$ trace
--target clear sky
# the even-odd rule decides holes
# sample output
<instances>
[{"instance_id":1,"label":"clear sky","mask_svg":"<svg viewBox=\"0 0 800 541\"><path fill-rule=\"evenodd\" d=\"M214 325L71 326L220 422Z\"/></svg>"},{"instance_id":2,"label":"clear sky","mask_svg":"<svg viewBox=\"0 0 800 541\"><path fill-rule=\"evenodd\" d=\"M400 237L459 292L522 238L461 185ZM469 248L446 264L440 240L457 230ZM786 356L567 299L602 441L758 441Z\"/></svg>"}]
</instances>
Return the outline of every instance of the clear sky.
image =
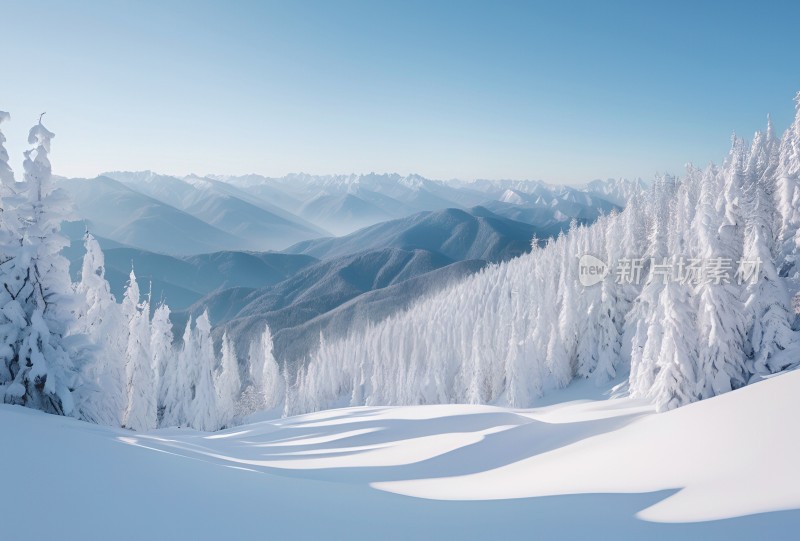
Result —
<instances>
[{"instance_id":1,"label":"clear sky","mask_svg":"<svg viewBox=\"0 0 800 541\"><path fill-rule=\"evenodd\" d=\"M12 112L12 123L3 125L18 175L25 134L40 112L47 111L45 124L56 134L53 151L54 172L68 176L94 176L101 171L150 169L169 174L212 173L283 175L287 173L414 172L433 178L525 178L577 184L594 178L651 176L656 172L680 173L686 161L702 164L723 159L732 130L749 138L771 111L777 129L785 129L793 115L793 96L800 87L800 2L620 1L565 2L374 1L95 1L0 0L0 109Z\"/></svg>"}]
</instances>

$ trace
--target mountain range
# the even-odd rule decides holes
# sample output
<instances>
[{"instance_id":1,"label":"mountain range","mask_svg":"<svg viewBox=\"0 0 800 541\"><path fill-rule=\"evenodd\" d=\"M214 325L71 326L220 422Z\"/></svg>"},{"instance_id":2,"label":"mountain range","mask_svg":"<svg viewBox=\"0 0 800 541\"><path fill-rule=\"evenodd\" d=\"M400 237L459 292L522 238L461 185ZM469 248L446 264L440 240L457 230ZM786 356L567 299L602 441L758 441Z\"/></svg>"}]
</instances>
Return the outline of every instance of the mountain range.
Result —
<instances>
[{"instance_id":1,"label":"mountain range","mask_svg":"<svg viewBox=\"0 0 800 541\"><path fill-rule=\"evenodd\" d=\"M121 298L132 267L140 283L149 285L153 300L170 304L177 333L190 316L196 317L206 310L219 332L229 328L243 345L268 322L273 332L277 356L298 359L316 344L321 330L328 336L346 332L354 323L378 320L408 306L416 298L491 265L529 252L534 237L543 242L567 229L573 221L586 224L615 209L640 186L637 182L597 181L582 189L517 181L434 181L415 175L356 175L326 176L292 175L278 179L251 175L239 177L199 176L174 177L150 172L110 172L93 179L59 179L59 183L74 199L76 220L63 228L73 242L66 252L74 276L80 272L83 233L88 229L97 237L105 252L107 277L115 295Z\"/></svg>"},{"instance_id":2,"label":"mountain range","mask_svg":"<svg viewBox=\"0 0 800 541\"><path fill-rule=\"evenodd\" d=\"M179 256L234 250L264 251L285 249L300 242L326 237L346 235L365 227L423 212L449 208L465 210L481 206L497 215L545 229L574 220L589 222L619 206L617 182L598 181L583 189L548 185L534 181L434 181L415 175L351 175L329 176L291 175L279 179L251 175L242 177L188 176L182 178L146 172L109 172L92 179L59 179L59 184L74 200L76 217L97 236L133 248ZM625 181L620 185L631 186L636 184Z\"/></svg>"}]
</instances>

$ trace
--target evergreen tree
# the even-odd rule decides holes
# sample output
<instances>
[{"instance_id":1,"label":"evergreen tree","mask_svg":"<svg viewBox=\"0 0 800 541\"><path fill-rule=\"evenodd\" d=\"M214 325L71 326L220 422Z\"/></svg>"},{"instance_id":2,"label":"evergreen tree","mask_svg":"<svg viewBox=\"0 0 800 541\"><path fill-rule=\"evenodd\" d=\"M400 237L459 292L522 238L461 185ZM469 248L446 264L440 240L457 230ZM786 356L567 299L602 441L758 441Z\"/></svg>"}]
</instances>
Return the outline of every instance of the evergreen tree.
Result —
<instances>
[{"instance_id":1,"label":"evergreen tree","mask_svg":"<svg viewBox=\"0 0 800 541\"><path fill-rule=\"evenodd\" d=\"M191 405L195 392L194 383L197 379L195 375L196 345L193 339L192 330L193 319L189 317L184 330L181 348L169 361L165 363L160 393L162 397L160 410L162 410L161 427L186 426L188 421ZM165 330L162 325L157 332L154 327L154 335L151 340L162 340Z\"/></svg>"},{"instance_id":2,"label":"evergreen tree","mask_svg":"<svg viewBox=\"0 0 800 541\"><path fill-rule=\"evenodd\" d=\"M748 371L761 376L778 371L793 363L795 334L791 327L794 316L791 310L791 298L785 283L779 276L776 251L777 241L774 228L777 221L773 200L775 185L774 173L777 168L776 151L777 145L769 122L766 134L757 133L753 143L747 169L748 187L748 207L743 257L739 269L739 281L746 281L745 306L747 321L746 333L748 354L753 358Z\"/></svg>"},{"instance_id":3,"label":"evergreen tree","mask_svg":"<svg viewBox=\"0 0 800 541\"><path fill-rule=\"evenodd\" d=\"M167 399L173 395L168 390L171 385L177 385L177 356L172 344L173 340L172 324L170 320L170 308L165 304L161 304L154 311L151 325L150 348L152 360L151 364L157 379L158 399L157 398L158 426L163 425Z\"/></svg>"},{"instance_id":4,"label":"evergreen tree","mask_svg":"<svg viewBox=\"0 0 800 541\"><path fill-rule=\"evenodd\" d=\"M234 345L230 339L226 331L222 338L221 363L216 379L217 401L220 416L220 420L223 426L227 426L232 423L237 413L239 396L241 392L241 385L238 362Z\"/></svg>"},{"instance_id":5,"label":"evergreen tree","mask_svg":"<svg viewBox=\"0 0 800 541\"><path fill-rule=\"evenodd\" d=\"M43 126L41 121L30 130L28 140L33 147L24 153L24 197L15 213L15 228L20 234L18 246L8 246L2 269L3 286L0 290L0 319L4 340L0 347L2 388L5 402L20 404L58 414L72 414L74 405L72 391L76 383L75 351L68 348L65 341L76 306L67 261L60 253L68 241L59 232L61 223L69 209L68 201L61 191L53 188L48 155L53 134Z\"/></svg>"},{"instance_id":6,"label":"evergreen tree","mask_svg":"<svg viewBox=\"0 0 800 541\"><path fill-rule=\"evenodd\" d=\"M214 373L217 365L211 333L211 327L207 310L197 319L192 339L194 343L193 349L196 355L193 359L186 359L196 367L192 372L192 386L194 390L188 413L188 425L202 431L209 431L218 430L221 425L216 390L214 384Z\"/></svg>"},{"instance_id":7,"label":"evergreen tree","mask_svg":"<svg viewBox=\"0 0 800 541\"><path fill-rule=\"evenodd\" d=\"M698 375L699 397L706 398L726 392L746 384L745 323L741 289L733 281L733 272L723 267L733 265L741 258L742 250L740 233L743 228L743 220L739 205L742 196L741 183L743 161L742 146L734 138L734 144L726 167L717 175L707 175L701 189L698 234L703 251L701 255L706 264L706 275L695 292L698 300L698 332L702 339L699 346Z\"/></svg>"},{"instance_id":8,"label":"evergreen tree","mask_svg":"<svg viewBox=\"0 0 800 541\"><path fill-rule=\"evenodd\" d=\"M800 229L800 92L795 99L796 107L796 115L792 125L784 134L779 145L776 173L776 186L775 199L779 216L778 239L782 264L780 271L781 276L795 276L798 247L798 236Z\"/></svg>"},{"instance_id":9,"label":"evergreen tree","mask_svg":"<svg viewBox=\"0 0 800 541\"><path fill-rule=\"evenodd\" d=\"M660 301L663 290L672 278L671 274L672 264L668 244L668 238L671 204L675 191L674 179L668 176L656 179L652 189L652 197L650 203L652 219L650 223L647 277L632 312L631 320L634 327L632 338L630 374L630 387L632 396L648 396L656 378L664 333L663 324L665 317L664 311L665 307Z\"/></svg>"},{"instance_id":10,"label":"evergreen tree","mask_svg":"<svg viewBox=\"0 0 800 541\"><path fill-rule=\"evenodd\" d=\"M269 326L265 325L264 331L251 343L248 356L249 372L251 387L248 393L250 403L253 411L260 409L269 409L277 406L284 395L282 385L283 379L273 352L272 335ZM324 340L321 340L321 345L324 351Z\"/></svg>"},{"instance_id":11,"label":"evergreen tree","mask_svg":"<svg viewBox=\"0 0 800 541\"><path fill-rule=\"evenodd\" d=\"M9 157L4 145L6 139L2 132L2 123L10 119L8 112L0 111L0 179L2 191L0 191L0 271L4 274L14 267L13 259L19 248L19 223L12 207L13 201L9 201L15 194L15 182L13 172L8 163ZM14 355L14 343L17 333L17 322L6 316L0 315L0 354L5 362L0 362L0 400L4 400L6 390L14 378L11 369L11 360ZM0 290L0 302L7 303L8 299Z\"/></svg>"},{"instance_id":12,"label":"evergreen tree","mask_svg":"<svg viewBox=\"0 0 800 541\"><path fill-rule=\"evenodd\" d=\"M690 286L682 282L682 276L670 276L660 294L659 305L663 320L658 324L663 333L658 344L659 348L655 360L655 369L653 382L646 395L655 400L658 412L676 408L697 400L697 363L699 338L696 333L696 311L691 294ZM684 254L689 247L688 231L692 218L692 187L684 183L677 192L677 198L672 206L667 237L668 250L672 254ZM680 267L674 263L673 268L677 271ZM673 264L678 256L672 255Z\"/></svg>"},{"instance_id":13,"label":"evergreen tree","mask_svg":"<svg viewBox=\"0 0 800 541\"><path fill-rule=\"evenodd\" d=\"M131 271L123 302L123 312L126 319L128 334L126 353L127 405L123 421L125 427L139 431L148 430L157 427L157 373L154 369L151 351L150 308L148 298L140 303L140 293L134 271Z\"/></svg>"},{"instance_id":14,"label":"evergreen tree","mask_svg":"<svg viewBox=\"0 0 800 541\"><path fill-rule=\"evenodd\" d=\"M122 318L121 309L110 290L109 284L105 277L105 267L104 256L95 238L87 232L84 238L85 253L81 273L81 278L75 288L82 305L75 325L78 331L88 336L93 346L88 352L80 370L80 381L76 394L77 409L80 417L86 420L104 425L121 426L123 422L122 417L127 404L127 380L125 372L125 358L128 331L126 323Z\"/></svg>"},{"instance_id":15,"label":"evergreen tree","mask_svg":"<svg viewBox=\"0 0 800 541\"><path fill-rule=\"evenodd\" d=\"M606 238L606 262L610 270L601 283L600 288L600 298L597 307L597 359L592 375L599 384L616 378L616 367L619 362L621 348L622 330L624 326L624 319L628 306L622 295L621 286L616 283L616 277L613 271L623 257L622 245L614 240L621 238L622 228L622 218L614 212L608 219L603 230L603 234Z\"/></svg>"}]
</instances>

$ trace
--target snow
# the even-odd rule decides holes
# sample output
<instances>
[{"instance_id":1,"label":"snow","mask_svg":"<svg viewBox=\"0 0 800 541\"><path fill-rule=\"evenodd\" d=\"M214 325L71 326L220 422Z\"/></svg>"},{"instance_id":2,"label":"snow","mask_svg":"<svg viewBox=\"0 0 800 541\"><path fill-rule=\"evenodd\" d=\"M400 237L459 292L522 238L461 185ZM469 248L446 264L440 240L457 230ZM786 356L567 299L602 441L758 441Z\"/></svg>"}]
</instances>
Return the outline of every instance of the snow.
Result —
<instances>
[{"instance_id":1,"label":"snow","mask_svg":"<svg viewBox=\"0 0 800 541\"><path fill-rule=\"evenodd\" d=\"M169 428L142 433L103 427L10 405L0 405L0 428L10 445L5 447L3 485L15 490L0 490L0 509L14 509L14 520L6 521L2 535L9 539L26 538L33 523L38 535L90 539L196 538L389 539L585 538L612 539L794 539L800 522L800 427L782 412L794 412L800 404L800 372L795 371L707 400L657 415L649 402L627 398L577 398L604 392L585 380L572 385L540 407L524 410L468 405L444 405L330 410L290 418L261 421L215 433ZM42 505L15 505L20 501L35 501L42 488L28 481L33 472L47 483L46 520L41 520Z\"/></svg>"},{"instance_id":2,"label":"snow","mask_svg":"<svg viewBox=\"0 0 800 541\"><path fill-rule=\"evenodd\" d=\"M800 373L795 372L760 385L660 415L631 411L625 403L638 404L630 399L613 400L599 406L599 412L611 408L615 416L588 422L576 415L552 436L575 434L575 425L584 424L580 439L569 445L550 450L492 470L442 478L393 481L375 484L376 488L412 496L441 499L499 499L585 493L640 493L679 488L679 492L638 513L641 519L663 522L707 521L778 510L800 508L800 466L795 458L800 450L800 430L770 412L794 410L799 403ZM534 422L528 429L534 434L552 430L552 426L537 426L548 419L533 412L524 414ZM573 406L591 415L598 409L597 402Z\"/></svg>"}]
</instances>

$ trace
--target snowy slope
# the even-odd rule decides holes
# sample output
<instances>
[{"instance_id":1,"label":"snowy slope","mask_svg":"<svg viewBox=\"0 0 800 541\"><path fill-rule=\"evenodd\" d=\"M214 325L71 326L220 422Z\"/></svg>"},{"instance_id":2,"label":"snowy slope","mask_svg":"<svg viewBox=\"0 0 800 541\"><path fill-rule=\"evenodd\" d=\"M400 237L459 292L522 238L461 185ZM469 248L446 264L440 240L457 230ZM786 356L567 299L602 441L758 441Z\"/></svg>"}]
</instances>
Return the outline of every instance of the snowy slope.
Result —
<instances>
[{"instance_id":1,"label":"snowy slope","mask_svg":"<svg viewBox=\"0 0 800 541\"><path fill-rule=\"evenodd\" d=\"M96 426L13 406L0 405L0 427L11 445L5 447L3 485L15 489L0 491L0 508L13 511L13 520L3 521L3 538L26 539L34 530L39 538L122 539L171 538L376 539L795 539L800 522L800 427L783 415L800 407L800 372L794 372L667 413L654 414L650 405L628 399L579 400L528 410L509 410L486 406L425 406L398 408L349 408L272 421L263 421L212 434L176 429L141 434ZM584 381L565 390L559 398L584 395L589 387ZM36 506L18 503L41 501L41 485L29 482L32 476L47 483L47 499Z\"/></svg>"}]
</instances>

